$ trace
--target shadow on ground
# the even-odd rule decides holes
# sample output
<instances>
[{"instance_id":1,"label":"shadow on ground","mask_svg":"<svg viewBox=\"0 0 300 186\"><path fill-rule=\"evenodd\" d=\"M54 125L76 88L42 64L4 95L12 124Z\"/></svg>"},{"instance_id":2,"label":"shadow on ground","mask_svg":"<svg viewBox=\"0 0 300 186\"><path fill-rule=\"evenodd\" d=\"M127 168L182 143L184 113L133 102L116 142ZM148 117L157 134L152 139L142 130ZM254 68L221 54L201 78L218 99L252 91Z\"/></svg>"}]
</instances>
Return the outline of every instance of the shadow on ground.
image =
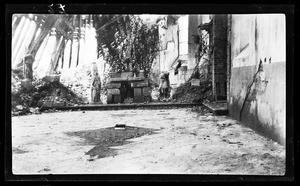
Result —
<instances>
[{"instance_id":1,"label":"shadow on ground","mask_svg":"<svg viewBox=\"0 0 300 186\"><path fill-rule=\"evenodd\" d=\"M125 145L131 142L125 140L140 137L146 135L150 135L155 134L155 132L159 130L157 129L146 128L140 127L126 126L125 129L117 130L113 127L104 128L95 130L89 130L72 132L68 132L66 133L67 135L80 137L84 139L84 145L95 145L95 147L90 150L85 154L90 156L91 157L103 158L106 157L113 156L117 155L117 150L109 147Z\"/></svg>"}]
</instances>

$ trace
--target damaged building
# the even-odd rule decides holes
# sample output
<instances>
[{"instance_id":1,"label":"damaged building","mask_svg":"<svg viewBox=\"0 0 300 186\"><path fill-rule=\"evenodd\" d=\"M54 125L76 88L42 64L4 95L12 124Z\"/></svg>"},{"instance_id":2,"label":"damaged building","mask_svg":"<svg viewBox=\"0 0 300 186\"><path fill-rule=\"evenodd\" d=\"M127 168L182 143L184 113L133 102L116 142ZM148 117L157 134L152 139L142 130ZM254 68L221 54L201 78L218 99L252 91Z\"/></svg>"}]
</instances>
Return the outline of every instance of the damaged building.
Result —
<instances>
[{"instance_id":1,"label":"damaged building","mask_svg":"<svg viewBox=\"0 0 300 186\"><path fill-rule=\"evenodd\" d=\"M285 145L286 127L286 48L285 14L252 14L238 15L216 14L214 15L197 15L167 16L160 21L160 34L162 42L162 48L156 64L156 69L158 72L167 71L170 73L170 78L171 86L176 87L185 82L190 78L197 63L209 62L206 71L201 72L211 79L214 102L223 102L227 103L228 112L231 117L241 121L246 125L267 136ZM175 68L179 61L182 62L179 73L175 74ZM203 42L207 47L204 53L200 53L203 48ZM200 39L195 39L196 34Z\"/></svg>"},{"instance_id":2,"label":"damaged building","mask_svg":"<svg viewBox=\"0 0 300 186\"><path fill-rule=\"evenodd\" d=\"M161 43L160 51L151 68L156 76L162 72L166 71L170 73L170 85L175 88L188 81L191 77L198 65L208 62L207 68L199 70L205 80L211 81L214 102L226 102L229 116L240 121L246 125L267 136L285 145L286 133L286 45L285 14L250 14L238 15L216 14L214 15L167 15L158 20ZM71 15L67 18L43 15L15 14L12 20L12 70L22 68L23 57L28 53L33 54L35 61L33 65L34 72L41 78L48 76L54 77L60 73L60 78L66 81L75 77L88 77L88 73L82 70L86 64L89 70L97 69L103 73L107 67L105 63L97 54L97 43L95 29L96 20L100 18L95 15ZM83 73L75 75L74 68ZM83 81L83 84L89 85L88 78ZM91 94L87 91L87 97Z\"/></svg>"}]
</instances>

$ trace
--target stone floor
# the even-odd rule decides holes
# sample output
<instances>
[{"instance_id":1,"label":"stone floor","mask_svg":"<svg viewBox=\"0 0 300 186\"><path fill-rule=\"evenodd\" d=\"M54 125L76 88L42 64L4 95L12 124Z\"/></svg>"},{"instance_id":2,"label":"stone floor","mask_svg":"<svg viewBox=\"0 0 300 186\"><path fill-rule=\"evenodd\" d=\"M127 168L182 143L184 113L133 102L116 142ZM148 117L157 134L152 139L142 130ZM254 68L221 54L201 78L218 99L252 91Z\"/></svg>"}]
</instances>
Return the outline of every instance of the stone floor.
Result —
<instances>
[{"instance_id":1,"label":"stone floor","mask_svg":"<svg viewBox=\"0 0 300 186\"><path fill-rule=\"evenodd\" d=\"M215 174L264 175L283 175L285 171L285 148L277 143L258 134L253 130L226 116L201 115L190 108L182 108L180 109L150 110L130 110L78 111L47 113L36 115L16 116L12 118L12 164L14 174L90 174L208 174ZM127 140L129 142L123 145L111 147L118 153L104 158L92 157L86 153L94 148L95 144L86 141L90 136L81 137L67 134L71 132L95 131L121 123L129 126L156 129L155 134L148 134Z\"/></svg>"}]
</instances>

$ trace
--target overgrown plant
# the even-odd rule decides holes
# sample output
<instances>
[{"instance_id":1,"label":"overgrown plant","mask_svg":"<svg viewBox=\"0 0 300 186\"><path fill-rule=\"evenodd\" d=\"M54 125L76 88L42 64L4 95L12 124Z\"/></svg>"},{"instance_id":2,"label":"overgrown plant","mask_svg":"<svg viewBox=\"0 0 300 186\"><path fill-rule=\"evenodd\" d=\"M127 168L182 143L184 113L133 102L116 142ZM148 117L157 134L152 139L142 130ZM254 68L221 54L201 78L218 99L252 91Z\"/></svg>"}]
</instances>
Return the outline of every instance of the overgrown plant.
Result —
<instances>
[{"instance_id":1,"label":"overgrown plant","mask_svg":"<svg viewBox=\"0 0 300 186\"><path fill-rule=\"evenodd\" d=\"M147 76L151 70L152 63L159 51L159 40L158 27L156 24L150 25L145 24L138 16L130 15L106 15L101 17L100 22L97 29L98 51L99 55L102 55L112 68L112 71L119 72L124 71L126 67L126 59L130 59L132 63L134 68L140 68L140 70L144 70L145 76Z\"/></svg>"}]
</instances>

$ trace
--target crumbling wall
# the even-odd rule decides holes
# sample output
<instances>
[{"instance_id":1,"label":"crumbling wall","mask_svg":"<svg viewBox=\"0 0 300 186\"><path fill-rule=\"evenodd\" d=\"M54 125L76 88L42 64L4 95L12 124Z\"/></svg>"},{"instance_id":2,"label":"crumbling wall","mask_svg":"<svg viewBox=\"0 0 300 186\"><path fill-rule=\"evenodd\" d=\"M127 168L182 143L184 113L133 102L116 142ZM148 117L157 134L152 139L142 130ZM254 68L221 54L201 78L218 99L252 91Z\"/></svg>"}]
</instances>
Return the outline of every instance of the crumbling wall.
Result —
<instances>
[{"instance_id":1,"label":"crumbling wall","mask_svg":"<svg viewBox=\"0 0 300 186\"><path fill-rule=\"evenodd\" d=\"M241 121L246 125L267 136L285 145L286 105L286 76L285 31L285 15L276 14L261 15L232 15L231 30L231 61L232 65L231 70L229 104L229 113L232 117Z\"/></svg>"}]
</instances>

